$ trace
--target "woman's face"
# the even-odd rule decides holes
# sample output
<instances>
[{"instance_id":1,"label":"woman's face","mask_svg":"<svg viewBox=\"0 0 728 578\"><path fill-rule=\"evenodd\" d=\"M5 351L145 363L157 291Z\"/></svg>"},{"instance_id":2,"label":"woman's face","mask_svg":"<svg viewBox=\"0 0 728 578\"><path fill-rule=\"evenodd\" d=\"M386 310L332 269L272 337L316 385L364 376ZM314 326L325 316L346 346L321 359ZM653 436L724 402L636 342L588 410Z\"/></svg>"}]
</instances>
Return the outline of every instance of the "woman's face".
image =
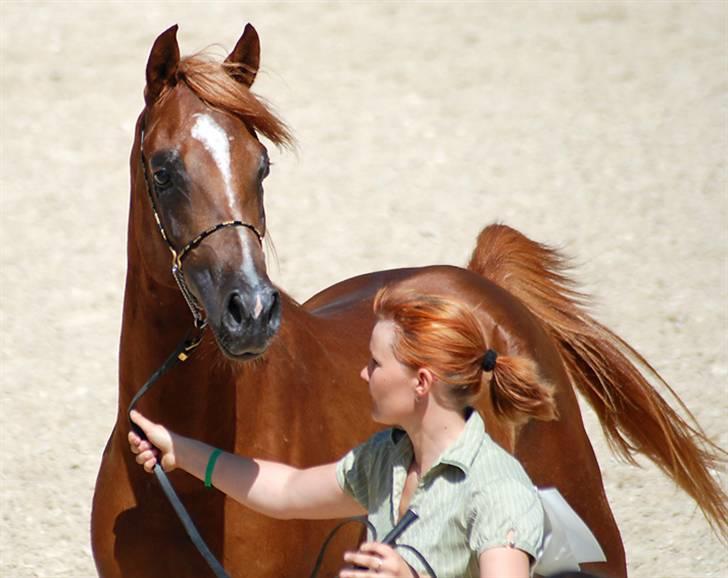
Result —
<instances>
[{"instance_id":1,"label":"woman's face","mask_svg":"<svg viewBox=\"0 0 728 578\"><path fill-rule=\"evenodd\" d=\"M394 322L390 320L379 320L372 331L370 342L370 360L367 366L363 368L360 375L369 385L369 389L373 404L372 416L375 421L387 425L403 425L413 414L415 410L415 387L418 382L417 372L411 368L401 363L395 358L392 347L394 339Z\"/></svg>"}]
</instances>

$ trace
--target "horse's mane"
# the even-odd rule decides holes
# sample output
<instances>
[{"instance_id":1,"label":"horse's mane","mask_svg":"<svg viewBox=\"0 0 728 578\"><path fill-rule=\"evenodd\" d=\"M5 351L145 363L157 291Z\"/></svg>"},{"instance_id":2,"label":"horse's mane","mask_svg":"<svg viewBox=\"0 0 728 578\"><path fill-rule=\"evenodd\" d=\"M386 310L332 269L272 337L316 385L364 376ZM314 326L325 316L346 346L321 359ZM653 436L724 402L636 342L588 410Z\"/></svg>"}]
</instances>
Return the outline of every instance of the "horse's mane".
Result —
<instances>
[{"instance_id":1,"label":"horse's mane","mask_svg":"<svg viewBox=\"0 0 728 578\"><path fill-rule=\"evenodd\" d=\"M240 117L250 128L262 134L276 145L285 146L293 146L294 140L286 124L271 110L270 105L251 92L248 87L234 78L231 73L237 69L247 73L245 68L240 65L225 62L220 64L203 53L181 58L178 68L178 79L185 82L196 95L210 106Z\"/></svg>"}]
</instances>

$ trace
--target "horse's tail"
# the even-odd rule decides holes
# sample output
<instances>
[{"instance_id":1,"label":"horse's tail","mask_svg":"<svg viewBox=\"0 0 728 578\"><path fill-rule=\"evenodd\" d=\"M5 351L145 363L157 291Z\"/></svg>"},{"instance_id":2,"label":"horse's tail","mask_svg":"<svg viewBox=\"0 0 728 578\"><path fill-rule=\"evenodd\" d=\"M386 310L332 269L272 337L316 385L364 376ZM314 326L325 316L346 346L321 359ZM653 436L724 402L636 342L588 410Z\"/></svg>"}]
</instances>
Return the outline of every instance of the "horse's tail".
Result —
<instances>
[{"instance_id":1,"label":"horse's tail","mask_svg":"<svg viewBox=\"0 0 728 578\"><path fill-rule=\"evenodd\" d=\"M587 399L596 412L612 449L631 463L636 464L633 453L644 453L697 502L715 532L725 539L728 532L728 499L712 472L724 465L726 453L706 436L691 413L673 390L640 354L622 339L590 316L587 296L577 291L565 272L569 268L564 258L554 249L535 242L510 227L496 224L486 227L479 235L468 269L496 283L518 298L541 320L556 343L572 382ZM688 422L671 408L653 387L648 378L666 388L674 397L688 417Z\"/></svg>"}]
</instances>

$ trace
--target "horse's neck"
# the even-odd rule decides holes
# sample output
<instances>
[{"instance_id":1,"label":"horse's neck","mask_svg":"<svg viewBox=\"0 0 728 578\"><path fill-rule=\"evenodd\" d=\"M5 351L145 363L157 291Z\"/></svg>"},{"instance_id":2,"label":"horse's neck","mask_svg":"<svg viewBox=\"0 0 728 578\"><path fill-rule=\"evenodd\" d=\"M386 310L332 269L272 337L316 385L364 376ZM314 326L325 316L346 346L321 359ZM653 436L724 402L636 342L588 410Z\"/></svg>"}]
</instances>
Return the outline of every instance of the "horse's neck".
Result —
<instances>
[{"instance_id":1,"label":"horse's neck","mask_svg":"<svg viewBox=\"0 0 728 578\"><path fill-rule=\"evenodd\" d=\"M372 433L374 426L370 418L368 389L358 374L365 361L368 334L348 318L338 321L313 315L286 296L282 295L282 320L280 329L267 350L259 359L242 365L234 375L236 403L235 407L236 429L235 452L282 461L299 466L319 464L339 456Z\"/></svg>"},{"instance_id":2,"label":"horse's neck","mask_svg":"<svg viewBox=\"0 0 728 578\"><path fill-rule=\"evenodd\" d=\"M164 362L193 328L193 318L179 290L173 286L160 284L150 277L140 266L129 263L125 292L120 351L119 384L119 410L123 413L131 399L149 378ZM200 415L206 413L205 408L211 404L234 404L233 391L210 387L210 383L230 381L226 376L230 372L224 363L220 363L220 354L209 331L207 331L202 343L192 354L188 361L180 362L159 379L139 403L139 410L151 412L150 419L168 418L176 422L188 417L192 405ZM179 404L175 399L187 401Z\"/></svg>"}]
</instances>

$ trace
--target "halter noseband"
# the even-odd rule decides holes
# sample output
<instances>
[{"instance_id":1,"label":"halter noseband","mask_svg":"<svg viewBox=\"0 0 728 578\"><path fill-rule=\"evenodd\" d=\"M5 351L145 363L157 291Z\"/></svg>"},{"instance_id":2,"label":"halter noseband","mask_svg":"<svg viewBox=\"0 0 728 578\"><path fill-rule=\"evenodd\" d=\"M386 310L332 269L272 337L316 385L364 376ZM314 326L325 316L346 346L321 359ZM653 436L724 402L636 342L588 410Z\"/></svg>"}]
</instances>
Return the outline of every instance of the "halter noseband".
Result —
<instances>
[{"instance_id":1,"label":"halter noseband","mask_svg":"<svg viewBox=\"0 0 728 578\"><path fill-rule=\"evenodd\" d=\"M176 250L166 232L161 220L152 191L150 184L146 161L143 148L144 142L146 115L142 120L140 131L140 141L139 150L145 185L152 209L160 234L167 245L172 255L172 263L171 272L193 316L195 328L202 329L208 324L204 316L203 309L187 285L182 271L183 259L186 255L202 243L205 238L222 229L229 227L243 227L252 231L262 246L263 235L252 224L239 220L231 220L218 223L205 229L186 244L180 251Z\"/></svg>"}]
</instances>

